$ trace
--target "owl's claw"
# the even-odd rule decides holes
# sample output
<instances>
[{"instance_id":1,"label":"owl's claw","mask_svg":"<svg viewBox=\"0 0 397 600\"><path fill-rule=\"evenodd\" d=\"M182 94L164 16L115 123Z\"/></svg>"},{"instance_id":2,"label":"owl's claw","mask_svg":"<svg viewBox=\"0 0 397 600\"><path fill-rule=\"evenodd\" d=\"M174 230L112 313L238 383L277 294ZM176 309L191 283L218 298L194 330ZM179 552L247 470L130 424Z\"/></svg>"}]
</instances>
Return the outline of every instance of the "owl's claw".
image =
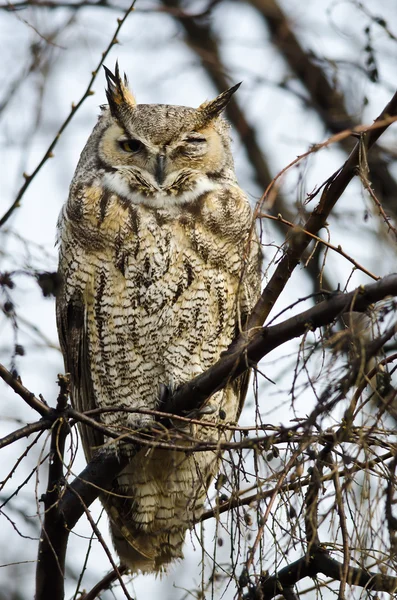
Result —
<instances>
[{"instance_id":1,"label":"owl's claw","mask_svg":"<svg viewBox=\"0 0 397 600\"><path fill-rule=\"evenodd\" d=\"M195 409L191 411L185 415L187 418L200 418L201 416L214 414L217 410L217 408L215 404L210 403L206 403L205 405L198 409Z\"/></svg>"},{"instance_id":2,"label":"owl's claw","mask_svg":"<svg viewBox=\"0 0 397 600\"><path fill-rule=\"evenodd\" d=\"M159 386L159 404L158 408L161 410L165 405L170 396L170 388L166 385L162 383Z\"/></svg>"}]
</instances>

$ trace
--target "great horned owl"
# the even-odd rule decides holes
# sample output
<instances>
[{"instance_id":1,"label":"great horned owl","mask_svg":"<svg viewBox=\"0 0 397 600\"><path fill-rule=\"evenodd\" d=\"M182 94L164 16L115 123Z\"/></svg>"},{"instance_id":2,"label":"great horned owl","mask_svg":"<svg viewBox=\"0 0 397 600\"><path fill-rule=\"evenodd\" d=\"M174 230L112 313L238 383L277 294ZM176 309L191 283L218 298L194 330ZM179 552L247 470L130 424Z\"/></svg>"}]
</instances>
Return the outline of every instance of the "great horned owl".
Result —
<instances>
[{"instance_id":1,"label":"great horned owl","mask_svg":"<svg viewBox=\"0 0 397 600\"><path fill-rule=\"evenodd\" d=\"M238 86L233 87L196 109L181 106L137 104L125 78L121 79L117 63L114 75L106 68L108 101L82 153L59 222L61 288L57 298L57 322L66 369L71 374L71 393L74 406L81 411L97 408L120 409L101 413L100 422L120 432L121 439L113 445L95 430L82 427L82 438L87 461L105 443L105 451L128 452L128 444L122 442L122 434L152 425L154 418L138 409L157 409L161 390L173 390L210 367L230 345L258 297L260 286L260 252L248 199L238 186L234 170L227 123L219 116ZM221 452L188 453L146 446L135 456L115 481L112 493L101 497L109 517L113 542L122 562L134 571L161 571L171 560L181 557L186 530L200 514L210 482L219 465ZM244 376L213 396L204 419L215 424L237 421L248 385ZM230 438L223 428L196 425L187 431L198 440L218 441Z\"/></svg>"}]
</instances>

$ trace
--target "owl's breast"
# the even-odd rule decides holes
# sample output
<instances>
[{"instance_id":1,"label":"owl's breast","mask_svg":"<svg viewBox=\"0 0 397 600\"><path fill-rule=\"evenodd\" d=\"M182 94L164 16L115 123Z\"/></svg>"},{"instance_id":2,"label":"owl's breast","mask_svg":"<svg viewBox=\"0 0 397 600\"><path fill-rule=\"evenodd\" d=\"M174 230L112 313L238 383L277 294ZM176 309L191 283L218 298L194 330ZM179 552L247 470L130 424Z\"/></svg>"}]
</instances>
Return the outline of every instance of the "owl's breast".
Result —
<instances>
[{"instance_id":1,"label":"owl's breast","mask_svg":"<svg viewBox=\"0 0 397 600\"><path fill-rule=\"evenodd\" d=\"M64 227L63 246L67 268L68 296L78 287L86 301L89 346L103 385L108 381L125 381L125 395L131 394L132 370L138 375L166 372L177 382L185 381L209 367L230 344L235 334L238 310L237 301L241 270L241 245L236 232L226 238L212 220L207 223L203 221L201 207L194 212L175 210L157 210L122 202L112 195L107 197L91 190L88 202L75 220ZM212 214L217 213L217 205L212 201Z\"/></svg>"}]
</instances>

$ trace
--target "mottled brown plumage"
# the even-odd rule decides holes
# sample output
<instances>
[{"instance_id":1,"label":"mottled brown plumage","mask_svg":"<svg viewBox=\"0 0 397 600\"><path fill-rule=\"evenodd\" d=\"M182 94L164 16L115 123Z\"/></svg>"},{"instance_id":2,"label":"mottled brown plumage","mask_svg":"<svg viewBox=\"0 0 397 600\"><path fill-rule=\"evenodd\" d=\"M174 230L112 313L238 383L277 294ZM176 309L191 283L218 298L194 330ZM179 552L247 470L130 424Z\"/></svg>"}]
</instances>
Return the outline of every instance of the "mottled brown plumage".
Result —
<instances>
[{"instance_id":1,"label":"mottled brown plumage","mask_svg":"<svg viewBox=\"0 0 397 600\"><path fill-rule=\"evenodd\" d=\"M227 125L219 115L235 88L196 109L174 105L138 105L116 68L115 76L107 70L109 107L105 107L82 153L60 221L60 272L63 284L57 299L57 320L66 369L71 373L73 406L82 411L94 408L156 409L163 386L171 390L210 367L229 346L259 294L260 272L260 252L248 200L236 182ZM188 453L153 448L140 451L115 481L114 494L101 497L109 516L114 544L121 559L134 571L160 571L173 559L181 557L186 530L200 514L211 478L218 468L221 452ZM205 420L215 422L236 422L244 400L247 378L243 378L211 397ZM122 411L101 413L101 422L123 434L152 424L152 416ZM82 437L87 461L106 441L105 451L128 452L128 445L120 441L112 445L93 429L83 428ZM215 428L193 425L186 432L200 440L223 441L229 436Z\"/></svg>"}]
</instances>

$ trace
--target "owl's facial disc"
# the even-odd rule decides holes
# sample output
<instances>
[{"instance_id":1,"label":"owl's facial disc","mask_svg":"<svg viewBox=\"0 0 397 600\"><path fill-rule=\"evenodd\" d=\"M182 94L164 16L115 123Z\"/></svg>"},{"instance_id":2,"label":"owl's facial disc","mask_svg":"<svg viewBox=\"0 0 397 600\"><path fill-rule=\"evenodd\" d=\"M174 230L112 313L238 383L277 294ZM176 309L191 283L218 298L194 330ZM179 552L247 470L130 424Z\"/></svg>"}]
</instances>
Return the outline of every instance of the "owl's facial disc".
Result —
<instances>
[{"instance_id":1,"label":"owl's facial disc","mask_svg":"<svg viewBox=\"0 0 397 600\"><path fill-rule=\"evenodd\" d=\"M160 141L154 136L142 131L133 125L122 127L115 123L105 131L99 146L99 153L104 165L106 164L103 182L107 189L134 204L142 204L152 207L166 207L195 202L202 195L219 187L217 176L223 168L225 161L225 155L221 138L215 128L208 126L199 131L178 131L171 136Z\"/></svg>"}]
</instances>

